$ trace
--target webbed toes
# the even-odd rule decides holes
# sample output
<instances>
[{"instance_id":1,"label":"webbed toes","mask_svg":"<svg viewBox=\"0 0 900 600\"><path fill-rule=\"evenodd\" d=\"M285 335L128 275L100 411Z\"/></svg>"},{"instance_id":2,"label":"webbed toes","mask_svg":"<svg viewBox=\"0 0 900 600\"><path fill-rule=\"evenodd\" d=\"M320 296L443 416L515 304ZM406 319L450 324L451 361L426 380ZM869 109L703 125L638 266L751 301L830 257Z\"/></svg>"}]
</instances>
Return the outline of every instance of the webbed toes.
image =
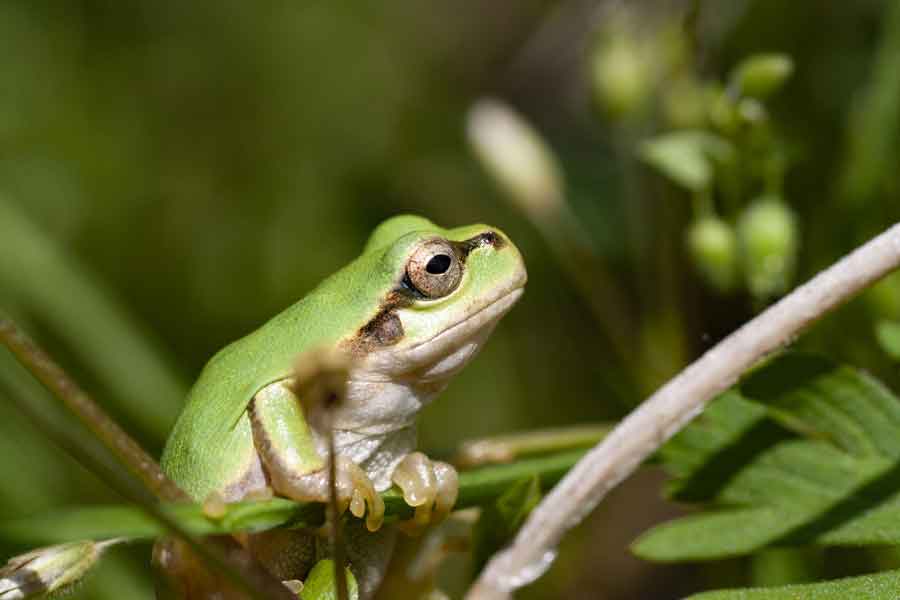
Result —
<instances>
[{"instance_id":1,"label":"webbed toes","mask_svg":"<svg viewBox=\"0 0 900 600\"><path fill-rule=\"evenodd\" d=\"M438 490L436 494L434 512L431 519L436 523L443 521L451 512L458 498L459 484L458 474L455 468L450 464L443 462L434 462L433 465Z\"/></svg>"},{"instance_id":2,"label":"webbed toes","mask_svg":"<svg viewBox=\"0 0 900 600\"><path fill-rule=\"evenodd\" d=\"M402 490L405 502L409 505L415 507L430 505L434 500L437 491L436 482L430 460L422 452L415 452L406 456L396 468L392 476L392 481Z\"/></svg>"},{"instance_id":3,"label":"webbed toes","mask_svg":"<svg viewBox=\"0 0 900 600\"><path fill-rule=\"evenodd\" d=\"M419 451L406 456L396 468L391 479L401 490L407 504L415 508L413 519L399 524L401 529L408 533L415 535L427 526L441 521L448 515L456 501L458 493L458 479L455 469L447 463L432 461Z\"/></svg>"},{"instance_id":4,"label":"webbed toes","mask_svg":"<svg viewBox=\"0 0 900 600\"><path fill-rule=\"evenodd\" d=\"M353 461L346 458L340 457L336 464L339 493L339 507L342 511L349 507L351 513L358 518L365 516L367 529L371 531L377 531L381 526L384 516L384 503L367 474Z\"/></svg>"}]
</instances>

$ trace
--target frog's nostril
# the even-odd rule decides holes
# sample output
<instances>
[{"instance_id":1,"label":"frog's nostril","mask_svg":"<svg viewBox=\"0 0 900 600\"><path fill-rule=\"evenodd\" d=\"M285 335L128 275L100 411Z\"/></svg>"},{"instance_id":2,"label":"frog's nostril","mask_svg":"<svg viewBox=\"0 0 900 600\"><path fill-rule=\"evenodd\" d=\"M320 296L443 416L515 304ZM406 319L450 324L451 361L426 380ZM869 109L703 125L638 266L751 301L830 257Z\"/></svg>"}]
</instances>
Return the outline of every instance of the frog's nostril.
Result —
<instances>
[{"instance_id":1,"label":"frog's nostril","mask_svg":"<svg viewBox=\"0 0 900 600\"><path fill-rule=\"evenodd\" d=\"M505 244L505 240L501 235L494 231L488 231L480 236L482 244L488 244L493 246L498 249L503 247Z\"/></svg>"}]
</instances>

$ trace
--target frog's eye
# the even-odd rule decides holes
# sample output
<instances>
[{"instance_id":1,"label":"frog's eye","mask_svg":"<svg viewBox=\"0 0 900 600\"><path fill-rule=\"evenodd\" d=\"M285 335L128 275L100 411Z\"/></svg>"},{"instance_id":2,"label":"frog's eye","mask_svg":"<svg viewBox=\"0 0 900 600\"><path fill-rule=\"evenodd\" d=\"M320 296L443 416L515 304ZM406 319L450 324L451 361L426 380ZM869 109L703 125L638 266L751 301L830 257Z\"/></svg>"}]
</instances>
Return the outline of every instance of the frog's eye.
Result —
<instances>
[{"instance_id":1,"label":"frog's eye","mask_svg":"<svg viewBox=\"0 0 900 600\"><path fill-rule=\"evenodd\" d=\"M462 274L462 267L453 247L447 242L443 240L431 240L424 243L415 250L409 260L406 271L407 283L424 297L433 299L445 296L454 291L459 284Z\"/></svg>"}]
</instances>

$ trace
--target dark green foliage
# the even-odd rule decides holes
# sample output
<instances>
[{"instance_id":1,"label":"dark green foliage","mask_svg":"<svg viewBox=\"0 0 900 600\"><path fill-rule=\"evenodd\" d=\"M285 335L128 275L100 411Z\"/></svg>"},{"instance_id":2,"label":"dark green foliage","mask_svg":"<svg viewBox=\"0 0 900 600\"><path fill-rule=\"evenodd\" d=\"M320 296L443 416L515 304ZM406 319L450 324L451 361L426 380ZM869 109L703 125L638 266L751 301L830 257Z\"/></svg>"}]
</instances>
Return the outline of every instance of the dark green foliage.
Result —
<instances>
[{"instance_id":1,"label":"dark green foliage","mask_svg":"<svg viewBox=\"0 0 900 600\"><path fill-rule=\"evenodd\" d=\"M817 357L787 353L755 371L733 391L722 396L697 421L680 434L662 451L663 461L675 476L669 491L674 500L703 504L712 509L667 523L648 531L634 545L635 552L646 558L668 561L721 558L751 553L767 546L814 544L833 545L900 544L900 402L889 390L864 372Z\"/></svg>"},{"instance_id":2,"label":"dark green foliage","mask_svg":"<svg viewBox=\"0 0 900 600\"><path fill-rule=\"evenodd\" d=\"M881 573L826 582L765 589L733 590L716 591L693 595L687 600L879 600L891 600L900 596L900 571L888 571Z\"/></svg>"}]
</instances>

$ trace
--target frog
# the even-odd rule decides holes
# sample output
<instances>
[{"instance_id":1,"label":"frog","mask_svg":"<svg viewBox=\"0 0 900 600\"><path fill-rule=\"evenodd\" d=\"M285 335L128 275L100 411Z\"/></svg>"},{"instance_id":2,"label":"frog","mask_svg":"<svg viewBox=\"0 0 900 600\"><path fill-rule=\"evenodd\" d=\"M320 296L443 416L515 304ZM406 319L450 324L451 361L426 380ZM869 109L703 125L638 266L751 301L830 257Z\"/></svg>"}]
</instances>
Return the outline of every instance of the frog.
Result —
<instances>
[{"instance_id":1,"label":"frog","mask_svg":"<svg viewBox=\"0 0 900 600\"><path fill-rule=\"evenodd\" d=\"M418 415L485 344L498 322L523 295L527 274L522 254L503 231L483 223L446 229L419 215L398 215L375 227L359 256L319 284L311 292L253 332L217 352L200 373L166 443L160 462L164 472L195 502L236 502L268 493L298 501L326 502L330 497L329 448L334 448L335 486L339 505L361 519L346 519L344 536L348 561L362 599L371 599L384 575L397 534L397 525L382 525L384 506L379 493L397 485L406 503L415 508L413 521L418 527L441 521L452 509L458 490L457 472L449 463L432 460L416 449L416 423ZM349 356L344 398L332 409L329 432L321 431L304 411L301 386L296 383L297 358L324 351ZM283 581L300 581L323 556L322 544L313 531L277 530L248 535L242 544L275 576ZM155 553L157 563L175 579L191 576L180 553L164 546ZM176 586L186 598L210 597L217 591L199 590L199 585Z\"/></svg>"}]
</instances>

